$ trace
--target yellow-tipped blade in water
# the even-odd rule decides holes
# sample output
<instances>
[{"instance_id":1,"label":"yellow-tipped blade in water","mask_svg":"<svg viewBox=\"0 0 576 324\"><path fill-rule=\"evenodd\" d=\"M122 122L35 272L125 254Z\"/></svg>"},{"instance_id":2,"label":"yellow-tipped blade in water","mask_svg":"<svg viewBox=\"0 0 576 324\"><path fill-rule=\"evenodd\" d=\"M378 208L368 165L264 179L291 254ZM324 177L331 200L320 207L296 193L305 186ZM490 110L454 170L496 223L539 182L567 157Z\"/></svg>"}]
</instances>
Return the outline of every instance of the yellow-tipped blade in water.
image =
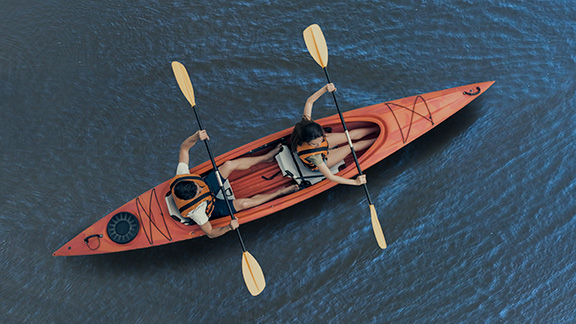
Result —
<instances>
[{"instance_id":1,"label":"yellow-tipped blade in water","mask_svg":"<svg viewBox=\"0 0 576 324\"><path fill-rule=\"evenodd\" d=\"M375 235L379 246L382 249L386 249L387 246L383 232L380 224L378 218L374 205L369 205L371 214L371 217L373 229Z\"/></svg>"},{"instance_id":2,"label":"yellow-tipped blade in water","mask_svg":"<svg viewBox=\"0 0 576 324\"><path fill-rule=\"evenodd\" d=\"M303 34L306 45L309 52L316 62L323 68L327 67L328 59L328 54L327 45L322 31L317 24L312 24L304 30Z\"/></svg>"},{"instance_id":3,"label":"yellow-tipped blade in water","mask_svg":"<svg viewBox=\"0 0 576 324\"><path fill-rule=\"evenodd\" d=\"M242 259L242 271L245 282L248 289L253 296L259 295L264 289L266 285L265 279L261 268L255 258L247 251L244 251Z\"/></svg>"},{"instance_id":4,"label":"yellow-tipped blade in water","mask_svg":"<svg viewBox=\"0 0 576 324\"><path fill-rule=\"evenodd\" d=\"M175 75L178 84L182 92L185 96L193 108L195 105L195 101L193 87L187 71L183 64L173 60L172 65L173 71Z\"/></svg>"}]
</instances>

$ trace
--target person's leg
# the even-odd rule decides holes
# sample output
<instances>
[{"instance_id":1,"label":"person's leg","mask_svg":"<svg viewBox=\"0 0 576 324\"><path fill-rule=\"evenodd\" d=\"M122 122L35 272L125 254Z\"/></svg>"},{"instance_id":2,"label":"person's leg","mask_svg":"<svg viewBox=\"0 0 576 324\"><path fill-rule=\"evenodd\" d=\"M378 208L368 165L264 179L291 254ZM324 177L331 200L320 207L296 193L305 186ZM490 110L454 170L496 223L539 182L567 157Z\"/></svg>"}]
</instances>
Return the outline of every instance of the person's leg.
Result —
<instances>
[{"instance_id":1,"label":"person's leg","mask_svg":"<svg viewBox=\"0 0 576 324\"><path fill-rule=\"evenodd\" d=\"M372 138L374 139L363 140L355 142L353 144L355 151L362 151L367 149L375 142L377 138Z\"/></svg>"},{"instance_id":2,"label":"person's leg","mask_svg":"<svg viewBox=\"0 0 576 324\"><path fill-rule=\"evenodd\" d=\"M350 137L352 141L358 140L370 134L378 132L378 128L359 128L361 129L356 129L349 131ZM343 133L326 133L326 137L331 147L336 146L347 142L346 134L342 132Z\"/></svg>"},{"instance_id":3,"label":"person's leg","mask_svg":"<svg viewBox=\"0 0 576 324\"><path fill-rule=\"evenodd\" d=\"M233 201L234 207L237 211L239 211L257 206L269 201L275 198L294 192L298 190L298 185L295 184L278 190L275 192L267 194L259 194L252 197L248 198L237 199Z\"/></svg>"},{"instance_id":4,"label":"person's leg","mask_svg":"<svg viewBox=\"0 0 576 324\"><path fill-rule=\"evenodd\" d=\"M326 164L329 168L333 166L350 154L351 150L349 146L345 145L329 151L327 159ZM361 151L366 149L372 145L375 142L376 138L373 139L358 141L353 144L355 151Z\"/></svg>"},{"instance_id":5,"label":"person's leg","mask_svg":"<svg viewBox=\"0 0 576 324\"><path fill-rule=\"evenodd\" d=\"M380 128L376 127L371 127L373 128L364 128L356 129L349 131L351 139L354 141L354 140L358 140L363 138L371 134L376 134Z\"/></svg>"},{"instance_id":6,"label":"person's leg","mask_svg":"<svg viewBox=\"0 0 576 324\"><path fill-rule=\"evenodd\" d=\"M281 143L279 145L266 154L261 156L240 158L233 160L228 161L223 164L218 168L223 179L227 179L232 172L236 170L246 170L255 165L262 162L271 161L281 148Z\"/></svg>"}]
</instances>

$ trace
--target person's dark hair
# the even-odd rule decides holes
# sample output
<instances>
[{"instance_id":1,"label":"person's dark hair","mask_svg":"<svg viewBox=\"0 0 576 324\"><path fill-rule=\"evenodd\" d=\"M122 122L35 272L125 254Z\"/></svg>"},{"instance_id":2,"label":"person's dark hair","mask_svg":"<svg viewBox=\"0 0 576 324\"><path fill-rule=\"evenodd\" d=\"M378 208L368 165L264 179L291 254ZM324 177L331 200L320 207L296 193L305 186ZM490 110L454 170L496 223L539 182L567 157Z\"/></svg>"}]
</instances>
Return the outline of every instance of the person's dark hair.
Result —
<instances>
[{"instance_id":1,"label":"person's dark hair","mask_svg":"<svg viewBox=\"0 0 576 324\"><path fill-rule=\"evenodd\" d=\"M174 189L174 193L177 198L184 200L188 200L192 199L196 196L197 192L197 187L195 183L191 181L181 181L175 185Z\"/></svg>"},{"instance_id":2,"label":"person's dark hair","mask_svg":"<svg viewBox=\"0 0 576 324\"><path fill-rule=\"evenodd\" d=\"M295 124L291 138L291 150L295 152L298 146L305 142L309 142L315 139L324 135L324 132L322 126L309 118L303 117L301 121Z\"/></svg>"}]
</instances>

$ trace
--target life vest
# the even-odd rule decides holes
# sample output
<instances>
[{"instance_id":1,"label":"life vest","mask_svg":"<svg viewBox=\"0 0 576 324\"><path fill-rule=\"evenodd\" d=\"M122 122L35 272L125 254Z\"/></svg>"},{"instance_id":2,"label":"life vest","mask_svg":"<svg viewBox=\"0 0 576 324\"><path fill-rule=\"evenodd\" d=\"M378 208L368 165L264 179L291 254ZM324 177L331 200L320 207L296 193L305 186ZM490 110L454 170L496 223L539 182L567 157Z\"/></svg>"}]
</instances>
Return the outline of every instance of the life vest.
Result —
<instances>
[{"instance_id":1,"label":"life vest","mask_svg":"<svg viewBox=\"0 0 576 324\"><path fill-rule=\"evenodd\" d=\"M214 208L214 204L215 200L214 196L207 185L203 180L201 176L193 174L185 174L181 175L178 175L174 177L170 186L172 197L182 217L187 217L188 213L197 208L201 204L206 201L207 202L206 213L209 218ZM184 200L177 197L174 193L174 188L180 181L190 181L196 183L201 189L199 193L193 198L188 200Z\"/></svg>"},{"instance_id":2,"label":"life vest","mask_svg":"<svg viewBox=\"0 0 576 324\"><path fill-rule=\"evenodd\" d=\"M297 153L300 158L305 165L309 168L314 171L318 170L317 166L307 160L307 158L314 155L321 154L324 161L328 154L329 144L325 137L320 145L316 147L311 145L306 142L303 143L297 147Z\"/></svg>"}]
</instances>

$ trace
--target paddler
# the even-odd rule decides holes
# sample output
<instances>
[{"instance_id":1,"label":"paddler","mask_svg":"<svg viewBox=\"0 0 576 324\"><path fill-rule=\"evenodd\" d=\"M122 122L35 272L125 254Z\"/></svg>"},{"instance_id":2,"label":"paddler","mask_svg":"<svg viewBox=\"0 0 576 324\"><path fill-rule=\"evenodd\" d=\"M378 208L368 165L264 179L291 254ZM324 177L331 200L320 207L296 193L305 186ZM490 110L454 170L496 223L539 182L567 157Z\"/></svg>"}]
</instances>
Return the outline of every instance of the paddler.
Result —
<instances>
[{"instance_id":1,"label":"paddler","mask_svg":"<svg viewBox=\"0 0 576 324\"><path fill-rule=\"evenodd\" d=\"M348 179L333 174L329 169L350 154L351 150L347 143L347 139L345 133L325 133L321 125L317 123L312 119L311 115L314 102L327 92L332 92L336 90L335 86L331 82L318 90L308 98L305 104L302 120L295 124L291 139L291 148L293 152L296 152L304 164L311 170L320 172L325 177L331 181L341 184L360 186L366 182L366 175L362 175L354 179ZM348 131L356 151L361 151L367 148L375 142L376 138L361 140L371 134L377 132L378 128L362 128Z\"/></svg>"},{"instance_id":2,"label":"paddler","mask_svg":"<svg viewBox=\"0 0 576 324\"><path fill-rule=\"evenodd\" d=\"M172 180L171 185L172 196L182 216L198 224L208 237L215 238L235 229L239 226L237 219L233 219L227 226L214 228L209 221L210 217L230 216L228 208L216 177L216 173L213 171L203 178L198 175L189 174L189 150L200 140L210 140L205 130L199 130L193 135L184 140L180 147L179 160L176 175ZM229 161L218 167L225 188L227 188L228 177L234 170L246 170L259 163L271 161L280 149L280 145L263 156L241 158ZM292 185L272 193L256 195L250 198L235 199L230 201L233 213L259 205L275 198L298 190L298 185Z\"/></svg>"}]
</instances>

